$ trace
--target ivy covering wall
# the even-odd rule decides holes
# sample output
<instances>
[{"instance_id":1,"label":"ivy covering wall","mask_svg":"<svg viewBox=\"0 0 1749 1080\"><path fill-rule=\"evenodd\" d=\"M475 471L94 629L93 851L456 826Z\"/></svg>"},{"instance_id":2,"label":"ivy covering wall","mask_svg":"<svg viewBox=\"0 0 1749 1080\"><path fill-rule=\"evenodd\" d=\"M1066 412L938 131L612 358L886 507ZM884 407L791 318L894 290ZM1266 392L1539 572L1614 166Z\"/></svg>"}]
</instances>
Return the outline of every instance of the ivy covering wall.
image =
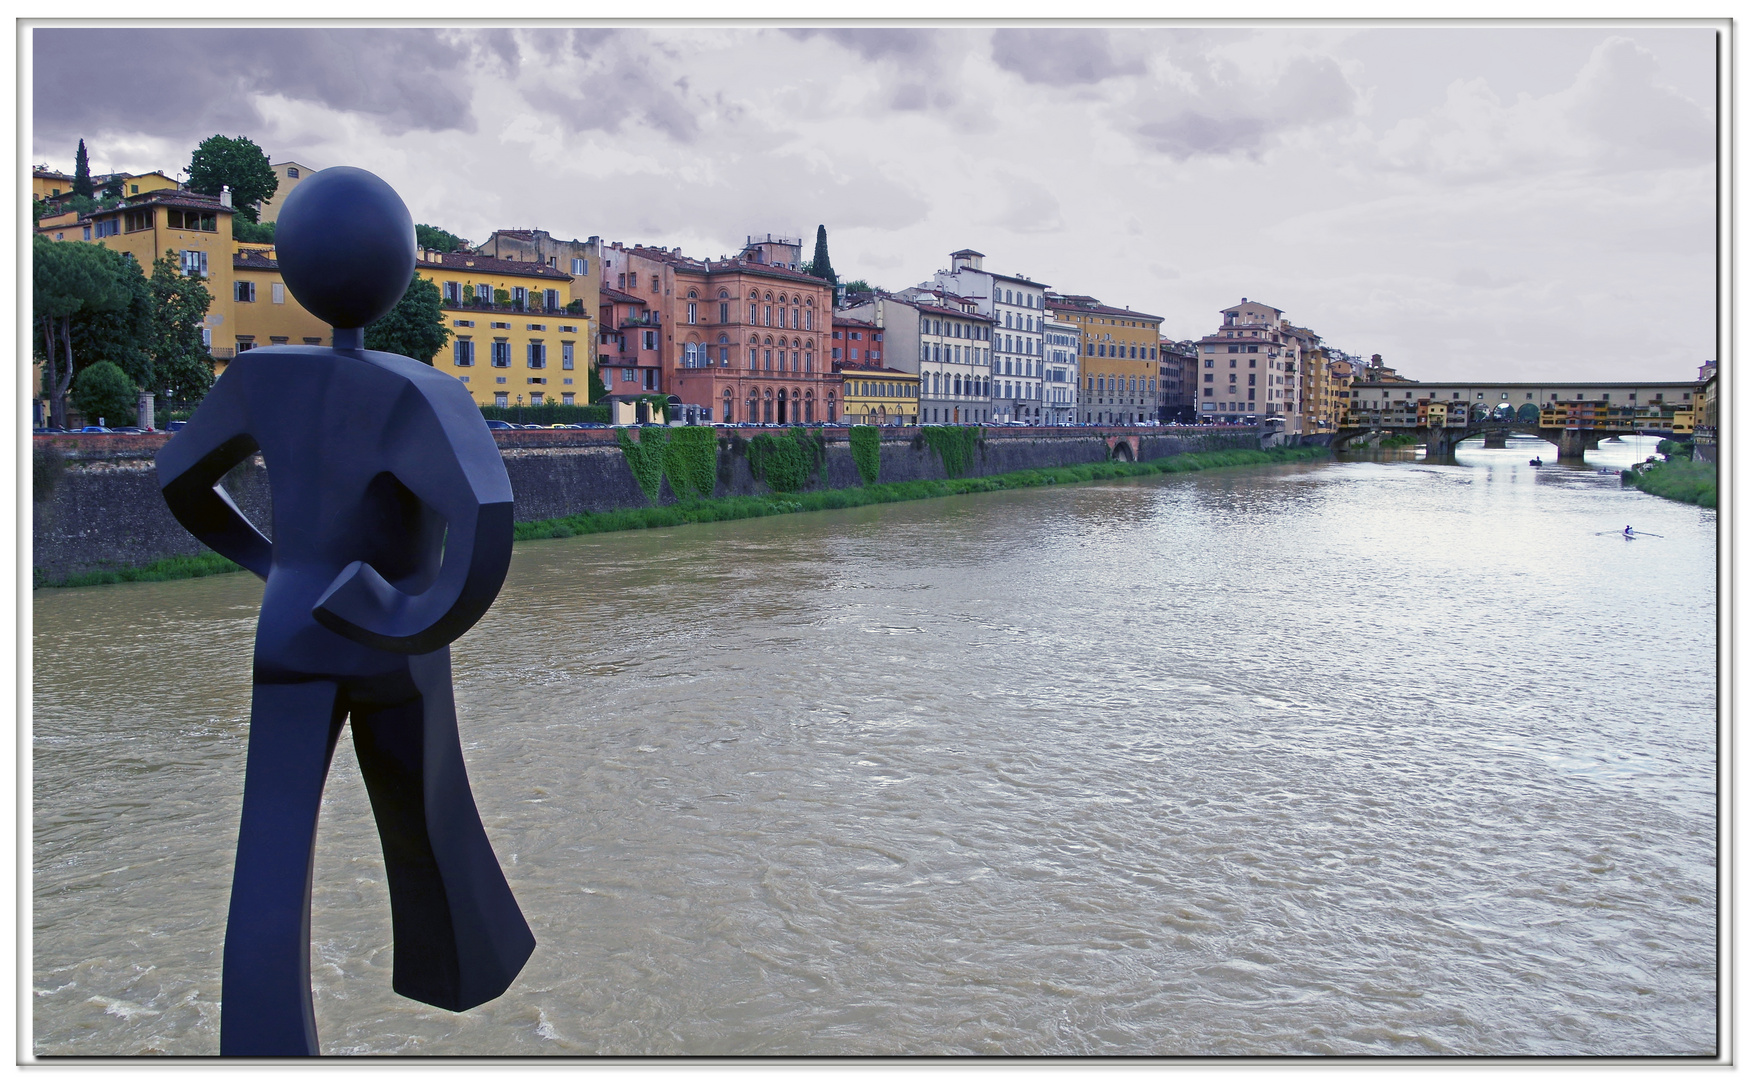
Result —
<instances>
[{"instance_id":1,"label":"ivy covering wall","mask_svg":"<svg viewBox=\"0 0 1749 1080\"><path fill-rule=\"evenodd\" d=\"M751 473L755 478L764 482L775 492L798 492L812 477L824 475L826 460L825 439L802 428L793 428L788 436L756 435L748 445L748 460Z\"/></svg>"},{"instance_id":2,"label":"ivy covering wall","mask_svg":"<svg viewBox=\"0 0 1749 1080\"><path fill-rule=\"evenodd\" d=\"M638 427L639 437L633 441L628 428L616 428L616 436L635 479L646 496L653 505L659 501L661 482L666 462L666 453L669 440L669 430L662 427Z\"/></svg>"},{"instance_id":3,"label":"ivy covering wall","mask_svg":"<svg viewBox=\"0 0 1749 1080\"><path fill-rule=\"evenodd\" d=\"M850 428L849 439L853 459L863 484L867 486L878 482L880 471L880 450L881 442L879 428L869 425L855 425Z\"/></svg>"},{"instance_id":4,"label":"ivy covering wall","mask_svg":"<svg viewBox=\"0 0 1749 1080\"><path fill-rule=\"evenodd\" d=\"M922 434L926 442L941 460L946 475L951 478L962 477L974 461L975 452L983 443L983 429L978 426L930 426L922 428Z\"/></svg>"},{"instance_id":5,"label":"ivy covering wall","mask_svg":"<svg viewBox=\"0 0 1749 1080\"><path fill-rule=\"evenodd\" d=\"M708 498L713 494L717 478L717 458L718 444L712 427L688 426L671 430L665 461L666 473L675 492L680 498Z\"/></svg>"},{"instance_id":6,"label":"ivy covering wall","mask_svg":"<svg viewBox=\"0 0 1749 1080\"><path fill-rule=\"evenodd\" d=\"M616 429L616 436L630 468L641 489L652 504L659 502L662 477L666 475L675 494L683 501L711 497L717 480L718 443L712 428L690 426L673 429L650 426L635 429L623 428ZM635 441L630 434L633 430L640 432Z\"/></svg>"}]
</instances>

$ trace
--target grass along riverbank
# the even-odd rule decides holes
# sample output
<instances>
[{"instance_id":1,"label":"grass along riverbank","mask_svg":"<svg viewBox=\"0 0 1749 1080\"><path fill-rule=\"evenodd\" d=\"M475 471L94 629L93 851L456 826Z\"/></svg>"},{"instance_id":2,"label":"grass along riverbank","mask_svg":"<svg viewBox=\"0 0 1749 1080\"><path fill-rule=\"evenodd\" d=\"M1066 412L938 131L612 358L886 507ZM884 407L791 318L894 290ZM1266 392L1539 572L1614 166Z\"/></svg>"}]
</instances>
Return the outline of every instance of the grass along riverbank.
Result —
<instances>
[{"instance_id":1,"label":"grass along riverbank","mask_svg":"<svg viewBox=\"0 0 1749 1080\"><path fill-rule=\"evenodd\" d=\"M1246 449L1189 453L1138 463L1117 461L1014 472L991 476L878 484L854 488L718 498L696 498L669 505L586 513L514 525L516 541L548 539L832 509L1090 481L1328 459L1330 451L1320 446L1263 450ZM239 571L243 568L214 552L164 559L144 567L100 570L55 581L38 578L37 587L70 587L138 581L159 581Z\"/></svg>"},{"instance_id":2,"label":"grass along riverbank","mask_svg":"<svg viewBox=\"0 0 1749 1080\"><path fill-rule=\"evenodd\" d=\"M1677 457L1665 461L1639 465L1624 471L1621 478L1623 486L1631 486L1653 495L1706 508L1718 508L1718 472L1716 464Z\"/></svg>"},{"instance_id":3,"label":"grass along riverbank","mask_svg":"<svg viewBox=\"0 0 1749 1080\"><path fill-rule=\"evenodd\" d=\"M877 484L853 488L690 500L670 505L581 514L516 524L516 540L533 540L805 512L1096 480L1325 459L1330 455L1328 449L1314 447L1191 453L1139 463L1109 462L999 474L994 476Z\"/></svg>"}]
</instances>

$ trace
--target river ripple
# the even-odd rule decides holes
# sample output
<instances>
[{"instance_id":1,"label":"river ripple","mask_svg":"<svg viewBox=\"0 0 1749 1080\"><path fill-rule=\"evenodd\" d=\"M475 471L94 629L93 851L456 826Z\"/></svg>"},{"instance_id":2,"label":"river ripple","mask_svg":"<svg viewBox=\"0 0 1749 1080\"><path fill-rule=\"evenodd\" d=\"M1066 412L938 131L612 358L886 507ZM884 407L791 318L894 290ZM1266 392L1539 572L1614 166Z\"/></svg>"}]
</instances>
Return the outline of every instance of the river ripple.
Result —
<instances>
[{"instance_id":1,"label":"river ripple","mask_svg":"<svg viewBox=\"0 0 1749 1080\"><path fill-rule=\"evenodd\" d=\"M374 829L349 743L339 749L321 820L313 923L316 1006L325 1054L1708 1054L1717 1046L1715 514L1624 490L1599 468L1528 468L1528 444L1445 463L1352 461L1067 487L521 545L500 601L454 651L464 745L486 826L540 945L505 997L458 1016L392 994L388 901ZM221 949L246 737L248 652L260 585L239 576L34 594L34 1046L40 1054L216 1053ZM1662 538L1623 542L1626 523Z\"/></svg>"}]
</instances>

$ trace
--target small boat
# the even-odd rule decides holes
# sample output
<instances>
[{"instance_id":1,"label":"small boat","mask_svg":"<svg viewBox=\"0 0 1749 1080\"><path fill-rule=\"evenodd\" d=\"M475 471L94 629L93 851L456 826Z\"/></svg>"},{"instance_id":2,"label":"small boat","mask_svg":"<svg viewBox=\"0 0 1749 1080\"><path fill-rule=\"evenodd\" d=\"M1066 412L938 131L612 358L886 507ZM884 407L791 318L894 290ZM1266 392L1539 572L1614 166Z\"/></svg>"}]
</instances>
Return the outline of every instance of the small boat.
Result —
<instances>
[{"instance_id":1,"label":"small boat","mask_svg":"<svg viewBox=\"0 0 1749 1080\"><path fill-rule=\"evenodd\" d=\"M1528 465L1535 467L1539 467L1544 463L1540 457L1531 458Z\"/></svg>"}]
</instances>

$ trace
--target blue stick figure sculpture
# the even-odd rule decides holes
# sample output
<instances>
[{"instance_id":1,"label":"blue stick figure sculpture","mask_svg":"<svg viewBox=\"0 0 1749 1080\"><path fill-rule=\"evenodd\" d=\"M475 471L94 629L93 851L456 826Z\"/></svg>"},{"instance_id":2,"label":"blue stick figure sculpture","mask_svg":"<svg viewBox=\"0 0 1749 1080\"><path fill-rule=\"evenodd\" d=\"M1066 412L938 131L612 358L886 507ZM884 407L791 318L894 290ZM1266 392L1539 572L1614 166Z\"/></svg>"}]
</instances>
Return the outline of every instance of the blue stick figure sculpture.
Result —
<instances>
[{"instance_id":1,"label":"blue stick figure sculpture","mask_svg":"<svg viewBox=\"0 0 1749 1080\"><path fill-rule=\"evenodd\" d=\"M382 841L395 937L393 989L404 996L457 1012L500 996L526 962L535 945L481 825L461 756L447 646L485 614L506 576L512 539L512 493L500 454L467 390L454 379L408 357L363 350L363 328L395 307L415 272L415 237L409 211L388 184L362 169L332 168L310 176L288 197L277 226L276 247L284 281L302 305L333 326L333 348L278 346L253 350L234 359L187 424L159 453L156 464L163 495L176 518L201 541L266 580L256 639L245 789L223 959L221 1055L312 1055L318 1053L309 979L309 929L314 841L322 789L339 732L347 717ZM272 485L273 541L258 532L218 484L225 472L260 451Z\"/></svg>"}]
</instances>

